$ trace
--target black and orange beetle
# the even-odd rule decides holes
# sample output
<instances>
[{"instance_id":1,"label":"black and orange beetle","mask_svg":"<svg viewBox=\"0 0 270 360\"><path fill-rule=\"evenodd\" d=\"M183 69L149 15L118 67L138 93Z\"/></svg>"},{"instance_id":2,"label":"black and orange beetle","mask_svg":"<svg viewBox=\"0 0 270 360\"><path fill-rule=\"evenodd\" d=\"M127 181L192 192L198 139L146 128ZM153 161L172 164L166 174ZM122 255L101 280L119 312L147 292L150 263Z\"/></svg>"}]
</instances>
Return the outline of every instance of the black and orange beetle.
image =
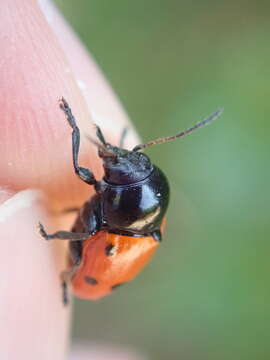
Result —
<instances>
[{"instance_id":1,"label":"black and orange beetle","mask_svg":"<svg viewBox=\"0 0 270 360\"><path fill-rule=\"evenodd\" d=\"M99 127L96 127L96 134L99 141L91 140L98 146L98 155L103 160L104 176L101 181L97 181L91 170L78 166L78 157L80 142L80 132L68 103L62 98L60 102L60 107L64 112L69 124L73 130L72 139L73 164L75 172L81 180L94 187L96 193L83 206L79 211L77 218L70 232L64 231L59 231L53 234L48 234L40 223L40 233L46 240L55 239L64 239L70 241L70 268L61 274L64 304L68 302L68 284L71 283L72 293L76 296L87 299L97 299L110 293L116 288L134 278L150 259L161 241L164 227L165 215L169 201L169 187L167 179L163 172L156 166L152 164L148 156L140 152L144 148L182 137L218 118L223 110L219 109L206 119L196 124L192 127L174 136L162 138L137 146L131 151L123 148L123 136L121 137L120 146L114 146L107 143Z\"/></svg>"}]
</instances>

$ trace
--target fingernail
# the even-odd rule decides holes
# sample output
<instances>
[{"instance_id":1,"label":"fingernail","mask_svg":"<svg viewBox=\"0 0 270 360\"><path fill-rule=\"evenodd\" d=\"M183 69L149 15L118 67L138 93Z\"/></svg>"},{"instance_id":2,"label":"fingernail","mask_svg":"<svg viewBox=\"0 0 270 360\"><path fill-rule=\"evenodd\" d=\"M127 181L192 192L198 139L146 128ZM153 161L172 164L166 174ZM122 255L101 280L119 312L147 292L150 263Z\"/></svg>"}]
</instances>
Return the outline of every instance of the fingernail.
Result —
<instances>
[{"instance_id":1,"label":"fingernail","mask_svg":"<svg viewBox=\"0 0 270 360\"><path fill-rule=\"evenodd\" d=\"M82 344L76 344L72 350L69 360L86 360L90 359L101 360L108 360L106 359L115 360L147 360L147 358L138 352L131 349L126 349L124 348L111 346L107 344L97 344L93 343L88 345Z\"/></svg>"}]
</instances>

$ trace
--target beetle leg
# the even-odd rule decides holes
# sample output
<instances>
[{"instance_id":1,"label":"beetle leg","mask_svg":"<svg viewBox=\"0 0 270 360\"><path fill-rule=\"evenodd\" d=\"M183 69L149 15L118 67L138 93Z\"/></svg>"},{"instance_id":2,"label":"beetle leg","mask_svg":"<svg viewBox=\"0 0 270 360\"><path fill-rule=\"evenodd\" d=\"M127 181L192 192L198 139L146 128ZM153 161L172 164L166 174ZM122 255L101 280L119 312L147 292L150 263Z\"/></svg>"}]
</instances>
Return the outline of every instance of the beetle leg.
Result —
<instances>
[{"instance_id":1,"label":"beetle leg","mask_svg":"<svg viewBox=\"0 0 270 360\"><path fill-rule=\"evenodd\" d=\"M61 281L62 293L62 299L63 303L65 306L69 304L69 297L68 284L69 284L79 265L75 263L70 269L62 272L60 276Z\"/></svg>"},{"instance_id":2,"label":"beetle leg","mask_svg":"<svg viewBox=\"0 0 270 360\"><path fill-rule=\"evenodd\" d=\"M155 241L160 242L162 241L162 235L160 230L157 230L151 233L151 234L153 237Z\"/></svg>"},{"instance_id":3,"label":"beetle leg","mask_svg":"<svg viewBox=\"0 0 270 360\"><path fill-rule=\"evenodd\" d=\"M81 241L86 239L90 237L91 234L87 233L80 233L65 231L58 231L52 234L48 234L45 230L43 225L40 222L39 224L39 231L42 237L47 240L56 239L66 240L73 241Z\"/></svg>"},{"instance_id":4,"label":"beetle leg","mask_svg":"<svg viewBox=\"0 0 270 360\"><path fill-rule=\"evenodd\" d=\"M73 130L72 135L72 146L73 160L73 164L75 172L80 178L83 181L90 185L95 185L97 182L94 176L94 175L89 169L81 167L78 164L78 156L80 144L80 131L78 127L77 126L76 121L68 104L64 98L62 98L60 102L60 107L64 112L68 121L69 125L71 126Z\"/></svg>"},{"instance_id":5,"label":"beetle leg","mask_svg":"<svg viewBox=\"0 0 270 360\"><path fill-rule=\"evenodd\" d=\"M69 297L68 284L66 280L62 279L61 283L62 291L62 299L63 303L65 306L69 304ZM62 274L64 274L63 272Z\"/></svg>"}]
</instances>

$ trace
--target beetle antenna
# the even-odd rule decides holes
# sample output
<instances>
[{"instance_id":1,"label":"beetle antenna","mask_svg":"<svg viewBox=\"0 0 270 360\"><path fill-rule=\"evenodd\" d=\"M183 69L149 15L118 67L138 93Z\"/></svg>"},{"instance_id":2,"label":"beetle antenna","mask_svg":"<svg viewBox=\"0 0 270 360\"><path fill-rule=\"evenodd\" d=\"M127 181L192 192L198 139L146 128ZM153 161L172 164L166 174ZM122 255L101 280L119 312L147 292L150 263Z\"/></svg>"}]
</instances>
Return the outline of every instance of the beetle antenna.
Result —
<instances>
[{"instance_id":1,"label":"beetle antenna","mask_svg":"<svg viewBox=\"0 0 270 360\"><path fill-rule=\"evenodd\" d=\"M107 145L107 143L103 134L99 126L95 124L96 130L96 135L100 142L106 147Z\"/></svg>"},{"instance_id":2,"label":"beetle antenna","mask_svg":"<svg viewBox=\"0 0 270 360\"><path fill-rule=\"evenodd\" d=\"M102 144L98 142L94 139L91 136L87 135L87 139L98 148L99 156L103 158L108 157L117 157L117 155L113 152L108 149Z\"/></svg>"},{"instance_id":3,"label":"beetle antenna","mask_svg":"<svg viewBox=\"0 0 270 360\"><path fill-rule=\"evenodd\" d=\"M121 148L123 148L125 139L128 132L128 128L126 127L124 128L123 129L120 137L119 146Z\"/></svg>"},{"instance_id":4,"label":"beetle antenna","mask_svg":"<svg viewBox=\"0 0 270 360\"><path fill-rule=\"evenodd\" d=\"M144 144L140 144L134 147L132 151L138 151L150 146L159 144L163 143L183 137L198 129L207 125L218 118L223 112L225 110L222 108L220 108L205 119L197 123L193 126L173 136L170 136L161 138L148 142Z\"/></svg>"}]
</instances>

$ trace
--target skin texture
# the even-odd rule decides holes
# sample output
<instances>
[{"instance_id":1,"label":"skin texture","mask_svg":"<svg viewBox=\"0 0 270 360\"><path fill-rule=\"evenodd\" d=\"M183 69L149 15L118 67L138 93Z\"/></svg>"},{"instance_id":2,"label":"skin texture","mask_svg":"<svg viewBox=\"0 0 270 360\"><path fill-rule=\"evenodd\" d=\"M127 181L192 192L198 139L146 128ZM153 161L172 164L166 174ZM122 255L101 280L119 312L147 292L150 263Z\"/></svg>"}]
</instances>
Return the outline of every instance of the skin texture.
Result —
<instances>
[{"instance_id":1,"label":"skin texture","mask_svg":"<svg viewBox=\"0 0 270 360\"><path fill-rule=\"evenodd\" d=\"M57 101L62 95L68 100L73 109L82 132L82 144L80 154L80 162L94 170L99 178L102 174L101 165L97 157L95 148L84 138L83 133L94 134L93 119L101 126L109 141L117 141L123 127L127 125L127 118L119 103L94 62L90 59L81 45L54 8L47 2L8 0L3 0L1 4L0 21L1 46L0 79L1 88L0 103L1 110L0 133L0 217L1 251L5 256L1 258L0 267L2 275L0 285L0 358L12 360L23 359L56 360L65 359L68 347L70 310L62 306L59 282L59 272L66 267L66 244L62 242L48 243L41 239L37 231L37 222L41 221L47 224L49 230L69 229L73 219L71 215L59 216L59 211L65 208L81 205L93 192L91 188L77 179L73 171L71 159L71 135L70 128L58 106ZM139 142L131 129L127 138L127 147L133 147ZM82 80L84 85L82 92L80 86Z\"/></svg>"}]
</instances>

